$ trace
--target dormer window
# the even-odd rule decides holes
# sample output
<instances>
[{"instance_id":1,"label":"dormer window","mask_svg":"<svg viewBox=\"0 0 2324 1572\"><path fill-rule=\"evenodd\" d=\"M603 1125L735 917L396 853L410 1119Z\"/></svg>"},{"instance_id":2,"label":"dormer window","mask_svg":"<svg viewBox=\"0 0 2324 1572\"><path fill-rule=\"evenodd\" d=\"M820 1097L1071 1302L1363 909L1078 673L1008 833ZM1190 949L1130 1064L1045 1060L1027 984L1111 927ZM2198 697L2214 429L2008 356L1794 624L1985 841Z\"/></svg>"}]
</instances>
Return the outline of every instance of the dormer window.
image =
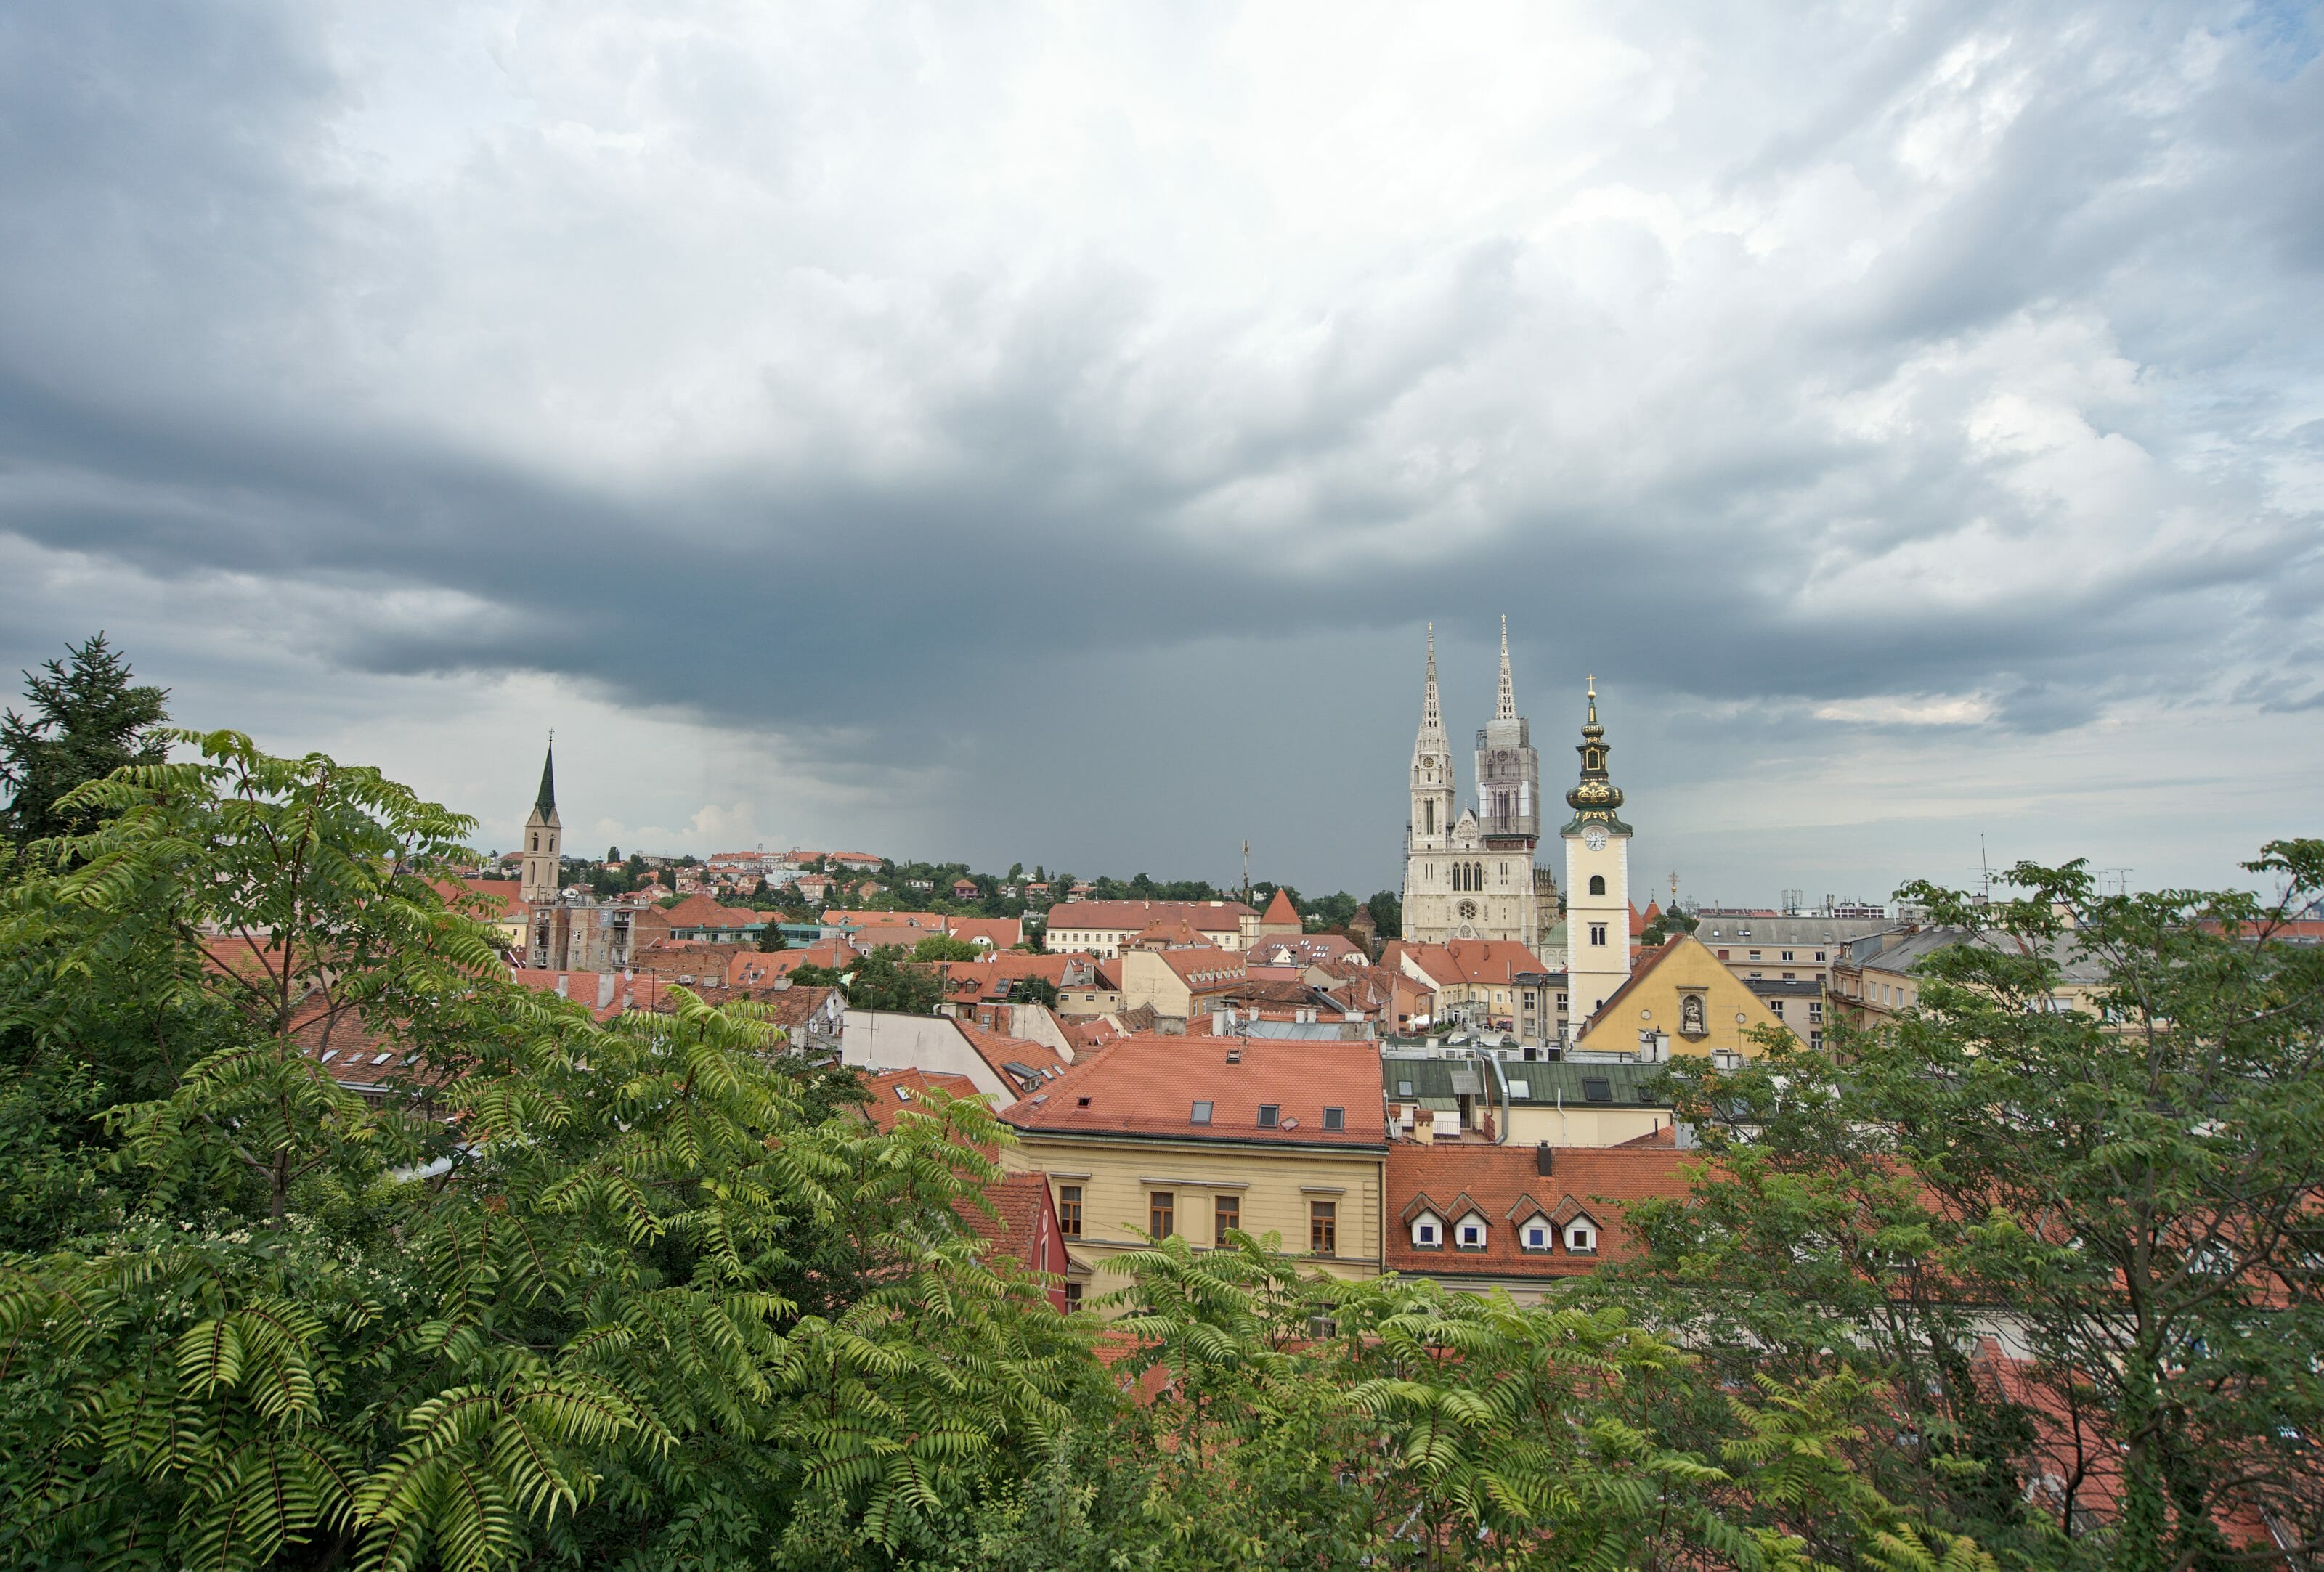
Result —
<instances>
[{"instance_id":1,"label":"dormer window","mask_svg":"<svg viewBox=\"0 0 2324 1572\"><path fill-rule=\"evenodd\" d=\"M1462 1219L1457 1227L1456 1238L1459 1248L1463 1250L1482 1251L1486 1246L1488 1239L1487 1225L1481 1217L1473 1214Z\"/></svg>"},{"instance_id":2,"label":"dormer window","mask_svg":"<svg viewBox=\"0 0 2324 1572\"><path fill-rule=\"evenodd\" d=\"M1553 1246L1554 1230L1547 1219L1536 1214L1524 1225L1520 1231L1521 1246L1528 1252L1549 1253Z\"/></svg>"},{"instance_id":3,"label":"dormer window","mask_svg":"<svg viewBox=\"0 0 2324 1572\"><path fill-rule=\"evenodd\" d=\"M1585 1217L1576 1218L1568 1224L1565 1229L1565 1245L1568 1252L1578 1255L1594 1255L1597 1251L1597 1231L1592 1221Z\"/></svg>"},{"instance_id":4,"label":"dormer window","mask_svg":"<svg viewBox=\"0 0 2324 1572\"><path fill-rule=\"evenodd\" d=\"M1434 1215L1424 1212L1413 1221L1410 1236L1416 1248L1434 1250L1443 1248L1443 1224Z\"/></svg>"}]
</instances>

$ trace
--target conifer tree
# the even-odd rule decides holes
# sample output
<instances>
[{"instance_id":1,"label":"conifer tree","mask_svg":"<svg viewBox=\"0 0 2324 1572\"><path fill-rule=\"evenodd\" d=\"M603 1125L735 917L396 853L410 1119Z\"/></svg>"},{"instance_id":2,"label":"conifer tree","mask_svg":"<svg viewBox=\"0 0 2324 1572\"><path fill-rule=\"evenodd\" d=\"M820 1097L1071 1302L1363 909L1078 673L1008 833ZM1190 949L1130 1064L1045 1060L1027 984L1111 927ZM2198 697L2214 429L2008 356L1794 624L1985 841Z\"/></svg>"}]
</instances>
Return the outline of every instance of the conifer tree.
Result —
<instances>
[{"instance_id":1,"label":"conifer tree","mask_svg":"<svg viewBox=\"0 0 2324 1572\"><path fill-rule=\"evenodd\" d=\"M11 799L0 812L0 825L18 850L36 840L87 831L92 823L88 809L68 814L58 802L83 782L102 778L127 763L157 761L163 754L160 729L167 722L165 689L133 684L130 666L99 631L79 645L68 645L66 658L43 662L39 673L24 672L27 714L11 708L0 721L0 786Z\"/></svg>"}]
</instances>

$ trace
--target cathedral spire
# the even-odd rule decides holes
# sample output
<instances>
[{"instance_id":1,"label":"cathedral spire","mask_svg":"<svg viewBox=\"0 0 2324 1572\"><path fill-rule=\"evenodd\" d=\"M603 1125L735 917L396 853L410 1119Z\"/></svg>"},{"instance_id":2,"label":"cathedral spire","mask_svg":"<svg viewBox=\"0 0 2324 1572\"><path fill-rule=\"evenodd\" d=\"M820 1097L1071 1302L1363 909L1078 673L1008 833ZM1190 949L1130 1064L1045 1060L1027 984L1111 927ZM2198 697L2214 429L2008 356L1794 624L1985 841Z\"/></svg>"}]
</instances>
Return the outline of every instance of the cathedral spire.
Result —
<instances>
[{"instance_id":1,"label":"cathedral spire","mask_svg":"<svg viewBox=\"0 0 2324 1572\"><path fill-rule=\"evenodd\" d=\"M1436 669L1433 622L1428 624L1426 669L1423 714L1417 741L1418 751L1449 752L1449 742L1443 727Z\"/></svg>"},{"instance_id":2,"label":"cathedral spire","mask_svg":"<svg viewBox=\"0 0 2324 1572\"><path fill-rule=\"evenodd\" d=\"M556 808L553 776L553 736L552 732L544 762L544 767L535 807L544 814L554 813Z\"/></svg>"},{"instance_id":3,"label":"cathedral spire","mask_svg":"<svg viewBox=\"0 0 2324 1572\"><path fill-rule=\"evenodd\" d=\"M1517 720L1509 657L1506 614L1501 617L1500 657L1497 705L1494 719L1501 721Z\"/></svg>"}]
</instances>

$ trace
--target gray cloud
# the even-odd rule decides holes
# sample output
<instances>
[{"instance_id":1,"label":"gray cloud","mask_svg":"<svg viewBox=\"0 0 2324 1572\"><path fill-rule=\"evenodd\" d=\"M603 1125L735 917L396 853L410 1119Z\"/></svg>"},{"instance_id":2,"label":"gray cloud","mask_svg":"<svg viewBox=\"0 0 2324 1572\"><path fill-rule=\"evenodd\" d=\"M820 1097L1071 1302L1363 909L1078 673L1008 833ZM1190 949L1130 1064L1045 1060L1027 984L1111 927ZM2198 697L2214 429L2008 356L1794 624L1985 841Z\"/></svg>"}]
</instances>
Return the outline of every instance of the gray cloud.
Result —
<instances>
[{"instance_id":1,"label":"gray cloud","mask_svg":"<svg viewBox=\"0 0 2324 1572\"><path fill-rule=\"evenodd\" d=\"M133 573L232 619L276 605L300 667L391 697L540 677L610 709L765 741L814 831L984 856L1171 868L1246 832L1207 815L1233 797L1304 883L1390 885L1421 621L1475 642L1508 611L1545 743L1572 724L1551 703L1591 668L1626 692L1639 769L1813 769L1935 735L2006 756L2026 780L2111 784L2155 756L2126 720L2207 701L2310 726L2324 482L2316 438L2323 140L2313 35L2236 9L2165 7L2134 18L1999 5L1918 8L1877 32L1824 15L1777 31L1716 8L1573 36L1522 13L1466 37L1340 14L1301 32L1275 13L1157 23L938 15L905 32L816 14L720 21L606 5L548 24L514 8L69 10L0 23L0 527L70 584L0 655L38 659L55 620L115 625ZM1673 841L1773 887L1792 853L1704 845L1711 821L1674 799ZM184 663L253 637L233 622L152 631ZM226 709L281 695L248 676L198 685ZM1892 832L1920 845L1948 810L1922 804Z\"/></svg>"}]
</instances>

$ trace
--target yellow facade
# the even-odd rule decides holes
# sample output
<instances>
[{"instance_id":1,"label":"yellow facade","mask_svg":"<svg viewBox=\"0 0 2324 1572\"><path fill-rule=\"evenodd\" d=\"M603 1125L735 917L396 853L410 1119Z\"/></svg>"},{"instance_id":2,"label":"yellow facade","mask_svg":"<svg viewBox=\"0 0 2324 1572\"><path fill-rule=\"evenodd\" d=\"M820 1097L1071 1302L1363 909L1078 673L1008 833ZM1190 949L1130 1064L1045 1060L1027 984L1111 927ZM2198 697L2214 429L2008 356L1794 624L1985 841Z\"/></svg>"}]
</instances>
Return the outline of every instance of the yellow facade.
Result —
<instances>
[{"instance_id":1,"label":"yellow facade","mask_svg":"<svg viewBox=\"0 0 2324 1572\"><path fill-rule=\"evenodd\" d=\"M1159 1140L1019 1130L1019 1145L1003 1150L1003 1163L1010 1171L1045 1172L1068 1232L1067 1251L1094 1273L1084 1292L1092 1300L1126 1286L1129 1279L1112 1264L1123 1253L1144 1246L1157 1196L1170 1197L1173 1231L1197 1247L1213 1247L1220 1200L1231 1200L1237 1227L1257 1237L1277 1233L1286 1251L1307 1253L1315 1203L1333 1207L1333 1253L1308 1257L1316 1269L1344 1279L1373 1276L1380 1270L1385 1150L1307 1147L1294 1144ZM1076 1207L1080 1233L1071 1232Z\"/></svg>"},{"instance_id":2,"label":"yellow facade","mask_svg":"<svg viewBox=\"0 0 2324 1572\"><path fill-rule=\"evenodd\" d=\"M1637 1053L1642 1031L1667 1035L1667 1050L1674 1054L1733 1051L1753 1058L1762 1052L1753 1034L1767 1027L1798 1036L1698 940L1682 934L1665 946L1662 953L1609 1000L1581 1036L1577 1045L1587 1050Z\"/></svg>"}]
</instances>

